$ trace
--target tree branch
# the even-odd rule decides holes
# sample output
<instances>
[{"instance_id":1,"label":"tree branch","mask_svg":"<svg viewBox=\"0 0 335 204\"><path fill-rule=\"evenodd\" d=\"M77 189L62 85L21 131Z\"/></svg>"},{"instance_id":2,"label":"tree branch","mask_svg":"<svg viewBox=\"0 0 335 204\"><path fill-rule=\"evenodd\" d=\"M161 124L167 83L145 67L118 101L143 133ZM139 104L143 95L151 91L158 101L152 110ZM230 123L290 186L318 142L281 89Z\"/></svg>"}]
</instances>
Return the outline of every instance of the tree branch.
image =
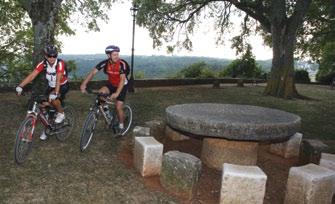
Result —
<instances>
[{"instance_id":1,"label":"tree branch","mask_svg":"<svg viewBox=\"0 0 335 204\"><path fill-rule=\"evenodd\" d=\"M295 33L300 25L302 25L303 18L306 13L307 13L311 0L298 0L295 6L295 9L293 14L288 19L288 32Z\"/></svg>"},{"instance_id":2,"label":"tree branch","mask_svg":"<svg viewBox=\"0 0 335 204\"><path fill-rule=\"evenodd\" d=\"M237 8L243 11L254 19L261 23L266 32L271 32L271 24L266 13L269 12L269 8L267 8L263 5L262 1L258 1L254 2L249 1L229 0L225 0L231 3Z\"/></svg>"}]
</instances>

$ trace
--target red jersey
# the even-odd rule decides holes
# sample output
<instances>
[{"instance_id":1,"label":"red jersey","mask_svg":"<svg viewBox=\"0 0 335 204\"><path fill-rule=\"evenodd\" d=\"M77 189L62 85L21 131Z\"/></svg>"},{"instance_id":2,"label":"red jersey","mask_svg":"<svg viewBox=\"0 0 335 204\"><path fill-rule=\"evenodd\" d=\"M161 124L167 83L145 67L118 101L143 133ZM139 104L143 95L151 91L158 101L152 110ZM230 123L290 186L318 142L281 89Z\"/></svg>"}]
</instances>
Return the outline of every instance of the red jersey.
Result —
<instances>
[{"instance_id":1,"label":"red jersey","mask_svg":"<svg viewBox=\"0 0 335 204\"><path fill-rule=\"evenodd\" d=\"M118 87L120 82L120 75L122 74L126 74L126 70L129 69L127 62L122 59L119 59L117 62L113 63L112 63L107 59L108 60L101 61L101 62L97 64L95 68L99 70L104 69L104 71L108 76L108 80L114 87ZM129 83L126 77L125 84Z\"/></svg>"}]
</instances>

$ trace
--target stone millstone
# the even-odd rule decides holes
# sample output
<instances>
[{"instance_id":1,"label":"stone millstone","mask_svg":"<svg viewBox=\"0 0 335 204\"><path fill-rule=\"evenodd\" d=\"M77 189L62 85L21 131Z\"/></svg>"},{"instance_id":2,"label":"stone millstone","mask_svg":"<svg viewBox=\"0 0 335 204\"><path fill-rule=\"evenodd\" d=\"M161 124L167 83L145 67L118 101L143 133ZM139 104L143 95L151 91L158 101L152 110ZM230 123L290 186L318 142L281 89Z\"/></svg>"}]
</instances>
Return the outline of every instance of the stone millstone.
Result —
<instances>
[{"instance_id":1,"label":"stone millstone","mask_svg":"<svg viewBox=\"0 0 335 204\"><path fill-rule=\"evenodd\" d=\"M299 131L301 123L301 118L297 115L274 109L260 107L247 105L223 104L207 103L196 103L194 104L185 104L170 106L166 109L167 124L173 128L179 130L197 135L212 137L216 137L234 140L261 141L275 141L286 140Z\"/></svg>"}]
</instances>

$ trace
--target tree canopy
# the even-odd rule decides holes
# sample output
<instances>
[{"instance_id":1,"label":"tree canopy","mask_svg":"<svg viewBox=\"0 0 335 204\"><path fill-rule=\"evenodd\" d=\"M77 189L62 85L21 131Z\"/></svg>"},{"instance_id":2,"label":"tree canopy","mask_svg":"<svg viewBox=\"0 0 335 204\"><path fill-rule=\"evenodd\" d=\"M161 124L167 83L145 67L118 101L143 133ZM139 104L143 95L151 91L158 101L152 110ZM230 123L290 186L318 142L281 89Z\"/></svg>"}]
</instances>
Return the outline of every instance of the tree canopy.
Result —
<instances>
[{"instance_id":1,"label":"tree canopy","mask_svg":"<svg viewBox=\"0 0 335 204\"><path fill-rule=\"evenodd\" d=\"M229 32L229 29L232 25L232 14L237 14L241 20L241 33L233 39L233 43L239 52L247 47L246 38L253 31L261 33L264 37L265 42L271 45L273 49L273 57L271 73L265 90L265 94L286 98L290 98L299 96L295 88L294 81L294 52L296 48L298 30L306 29L303 25L306 21L305 17L312 1L308 0L231 0L212 1L210 0L194 1L183 1L179 0L171 1L143 0L135 0L140 9L137 19L139 25L148 28L153 39L154 46L161 46L163 41L170 42L177 36L180 40L175 44L170 46L170 50L177 46L182 46L188 49L192 49L192 42L190 35L196 30L196 26L207 19L214 19L214 26L218 34L218 42L223 42L225 35L225 31Z\"/></svg>"},{"instance_id":2,"label":"tree canopy","mask_svg":"<svg viewBox=\"0 0 335 204\"><path fill-rule=\"evenodd\" d=\"M71 35L75 34L75 30L69 25L72 23L80 24L90 30L99 31L98 20L101 19L107 21L108 19L107 11L112 6L113 0L87 0L83 1L79 0L10 0L0 0L0 7L1 14L0 21L0 74L7 77L14 76L18 76L22 69L29 69L43 58L43 48L48 44L56 44L59 49L62 43L56 40L60 34L66 34ZM26 61L22 63L25 59Z\"/></svg>"}]
</instances>

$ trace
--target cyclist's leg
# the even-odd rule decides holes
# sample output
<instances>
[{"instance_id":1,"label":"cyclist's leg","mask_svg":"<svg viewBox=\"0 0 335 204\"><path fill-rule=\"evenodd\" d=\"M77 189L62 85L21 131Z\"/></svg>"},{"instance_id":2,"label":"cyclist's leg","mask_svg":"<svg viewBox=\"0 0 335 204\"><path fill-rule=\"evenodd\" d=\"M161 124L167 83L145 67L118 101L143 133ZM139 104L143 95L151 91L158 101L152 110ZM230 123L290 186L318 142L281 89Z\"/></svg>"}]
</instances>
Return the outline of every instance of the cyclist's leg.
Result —
<instances>
[{"instance_id":1,"label":"cyclist's leg","mask_svg":"<svg viewBox=\"0 0 335 204\"><path fill-rule=\"evenodd\" d=\"M125 85L121 91L118 97L117 96L116 104L116 108L119 121L120 125L120 128L123 129L123 126L122 128L124 121L125 117L124 115L123 106L126 96L127 91L128 89L128 85Z\"/></svg>"},{"instance_id":2,"label":"cyclist's leg","mask_svg":"<svg viewBox=\"0 0 335 204\"><path fill-rule=\"evenodd\" d=\"M62 113L64 113L64 110L62 106L62 100L65 99L66 94L69 90L69 84L67 83L62 85L61 84L59 92L60 96L55 100L51 101L51 104L56 108L57 112ZM55 92L55 90L53 87L49 94L50 96L50 94Z\"/></svg>"}]
</instances>

